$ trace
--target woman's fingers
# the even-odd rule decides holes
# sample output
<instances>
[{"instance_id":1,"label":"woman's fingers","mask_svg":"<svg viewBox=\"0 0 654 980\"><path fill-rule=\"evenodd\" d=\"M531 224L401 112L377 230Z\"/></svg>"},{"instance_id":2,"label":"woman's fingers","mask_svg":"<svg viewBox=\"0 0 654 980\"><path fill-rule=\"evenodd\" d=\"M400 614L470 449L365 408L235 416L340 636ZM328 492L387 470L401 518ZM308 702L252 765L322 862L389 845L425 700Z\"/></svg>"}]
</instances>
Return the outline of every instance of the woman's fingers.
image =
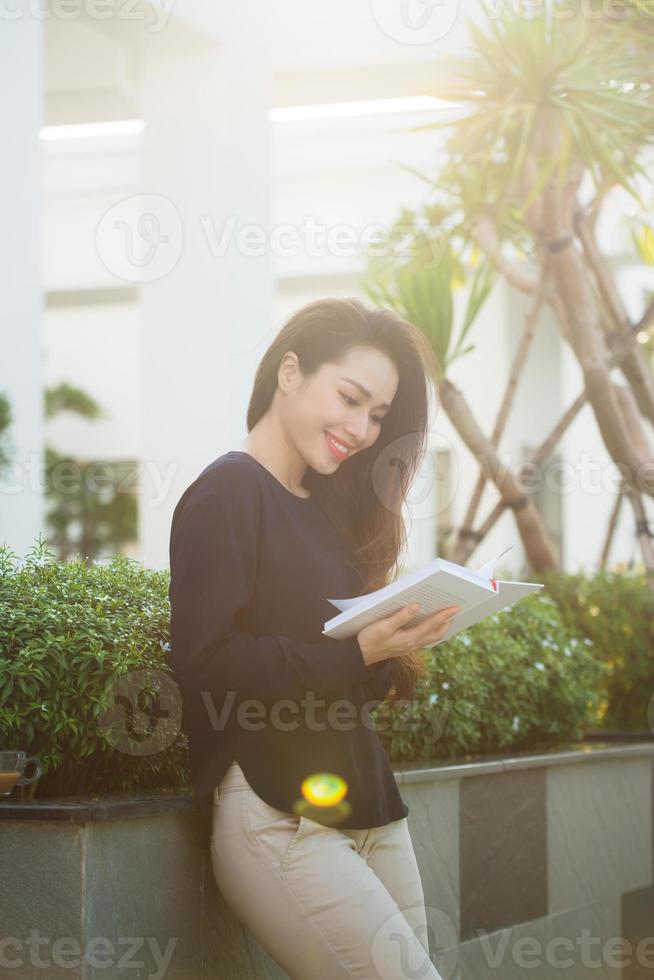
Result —
<instances>
[{"instance_id":1,"label":"woman's fingers","mask_svg":"<svg viewBox=\"0 0 654 980\"><path fill-rule=\"evenodd\" d=\"M439 627L444 627L439 632L439 638L449 627L452 619L461 608L461 605L446 608L441 610L429 617L412 629L407 629L405 633L411 642L415 642L417 647Z\"/></svg>"},{"instance_id":2,"label":"woman's fingers","mask_svg":"<svg viewBox=\"0 0 654 980\"><path fill-rule=\"evenodd\" d=\"M436 632L429 635L423 642L427 645L435 643L442 639L449 629L453 620L450 619L439 628Z\"/></svg>"},{"instance_id":3,"label":"woman's fingers","mask_svg":"<svg viewBox=\"0 0 654 980\"><path fill-rule=\"evenodd\" d=\"M388 618L391 625L397 629L401 627L403 623L408 621L414 617L420 608L416 602L403 607Z\"/></svg>"}]
</instances>

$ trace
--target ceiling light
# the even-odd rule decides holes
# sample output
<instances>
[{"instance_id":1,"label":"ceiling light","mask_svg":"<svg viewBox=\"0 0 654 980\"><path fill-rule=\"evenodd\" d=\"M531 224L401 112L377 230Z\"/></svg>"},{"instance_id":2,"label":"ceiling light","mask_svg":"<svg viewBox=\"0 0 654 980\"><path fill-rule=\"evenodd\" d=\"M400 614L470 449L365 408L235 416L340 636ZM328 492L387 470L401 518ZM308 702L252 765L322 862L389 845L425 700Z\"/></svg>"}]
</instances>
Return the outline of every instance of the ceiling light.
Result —
<instances>
[{"instance_id":1,"label":"ceiling light","mask_svg":"<svg viewBox=\"0 0 654 980\"><path fill-rule=\"evenodd\" d=\"M56 125L43 126L39 132L40 139L48 141L57 140L87 138L95 138L105 136L115 136L136 134L142 132L145 126L144 120L138 119L127 119L102 122Z\"/></svg>"}]
</instances>

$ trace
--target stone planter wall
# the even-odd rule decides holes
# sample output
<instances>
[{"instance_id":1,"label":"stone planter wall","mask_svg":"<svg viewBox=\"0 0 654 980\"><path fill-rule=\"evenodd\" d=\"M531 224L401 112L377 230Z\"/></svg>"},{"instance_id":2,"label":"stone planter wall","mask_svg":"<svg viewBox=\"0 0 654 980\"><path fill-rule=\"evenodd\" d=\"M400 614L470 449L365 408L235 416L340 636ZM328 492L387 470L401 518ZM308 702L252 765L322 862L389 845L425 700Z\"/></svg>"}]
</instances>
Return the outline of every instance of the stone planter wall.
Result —
<instances>
[{"instance_id":1,"label":"stone planter wall","mask_svg":"<svg viewBox=\"0 0 654 980\"><path fill-rule=\"evenodd\" d=\"M573 751L517 756L421 769L396 767L396 777L410 810L409 823L424 886L432 956L444 980L536 978L642 980L654 976L654 742L605 746L591 743ZM0 973L16 980L115 980L231 980L287 977L225 907L212 876L209 852L201 844L201 821L190 796L163 794L131 800L0 802L1 885L0 892Z\"/></svg>"}]
</instances>

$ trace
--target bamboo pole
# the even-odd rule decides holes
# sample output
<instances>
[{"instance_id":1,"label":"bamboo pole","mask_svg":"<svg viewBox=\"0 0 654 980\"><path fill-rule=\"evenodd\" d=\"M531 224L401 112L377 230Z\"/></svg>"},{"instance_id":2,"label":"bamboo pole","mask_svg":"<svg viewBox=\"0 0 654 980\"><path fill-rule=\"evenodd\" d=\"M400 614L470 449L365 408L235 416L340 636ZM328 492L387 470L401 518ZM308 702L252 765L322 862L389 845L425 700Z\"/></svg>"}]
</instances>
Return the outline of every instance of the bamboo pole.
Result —
<instances>
[{"instance_id":1,"label":"bamboo pole","mask_svg":"<svg viewBox=\"0 0 654 980\"><path fill-rule=\"evenodd\" d=\"M495 484L507 505L512 508L529 563L535 571L558 569L558 560L540 515L534 504L524 492L514 473L502 463L496 451L477 423L462 392L446 377L440 384L441 403L458 434L466 446L479 462L485 477Z\"/></svg>"},{"instance_id":2,"label":"bamboo pole","mask_svg":"<svg viewBox=\"0 0 654 980\"><path fill-rule=\"evenodd\" d=\"M579 212L576 227L587 261L596 281L601 296L615 328L615 332L609 335L609 345L630 332L630 325L628 316L605 257L600 252L593 236ZM621 369L633 390L642 414L654 426L654 378L640 344L634 344L627 347L621 360Z\"/></svg>"},{"instance_id":3,"label":"bamboo pole","mask_svg":"<svg viewBox=\"0 0 654 980\"><path fill-rule=\"evenodd\" d=\"M523 369L534 338L537 324L545 298L548 286L547 273L547 262L542 267L540 283L531 307L526 316L523 331L514 358L490 439L491 445L497 450L514 399L519 377ZM463 565L465 561L471 540L469 534L473 527L474 520L478 509L486 482L481 466L462 525L459 529L452 560Z\"/></svg>"},{"instance_id":4,"label":"bamboo pole","mask_svg":"<svg viewBox=\"0 0 654 980\"><path fill-rule=\"evenodd\" d=\"M623 482L616 496L615 502L611 512L605 540L599 561L599 569L604 569L606 566L610 549L616 528L621 505L625 495L625 486Z\"/></svg>"},{"instance_id":5,"label":"bamboo pole","mask_svg":"<svg viewBox=\"0 0 654 980\"><path fill-rule=\"evenodd\" d=\"M633 507L636 524L636 536L638 540L646 571L647 584L650 590L654 592L654 549L652 545L653 533L650 529L646 516L641 495L632 484L628 482L626 492Z\"/></svg>"}]
</instances>

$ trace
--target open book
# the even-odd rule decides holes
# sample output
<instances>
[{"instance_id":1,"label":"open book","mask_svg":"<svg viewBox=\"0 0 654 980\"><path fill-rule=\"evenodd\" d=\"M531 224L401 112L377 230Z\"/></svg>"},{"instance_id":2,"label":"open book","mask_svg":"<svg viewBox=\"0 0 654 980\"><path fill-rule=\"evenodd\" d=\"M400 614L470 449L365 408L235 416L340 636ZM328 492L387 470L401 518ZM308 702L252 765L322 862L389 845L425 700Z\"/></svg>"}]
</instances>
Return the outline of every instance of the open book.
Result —
<instances>
[{"instance_id":1,"label":"open book","mask_svg":"<svg viewBox=\"0 0 654 980\"><path fill-rule=\"evenodd\" d=\"M364 596L327 600L341 612L325 623L322 633L336 639L345 639L355 635L366 626L378 620L392 615L408 604L416 602L420 604L421 610L403 626L414 626L441 609L457 605L462 607L452 620L447 633L434 646L444 642L490 615L512 605L521 598L544 587L542 584L496 580L492 578L493 566L514 545L510 545L490 562L475 571L444 559L436 558L421 568L408 573L389 585Z\"/></svg>"}]
</instances>

